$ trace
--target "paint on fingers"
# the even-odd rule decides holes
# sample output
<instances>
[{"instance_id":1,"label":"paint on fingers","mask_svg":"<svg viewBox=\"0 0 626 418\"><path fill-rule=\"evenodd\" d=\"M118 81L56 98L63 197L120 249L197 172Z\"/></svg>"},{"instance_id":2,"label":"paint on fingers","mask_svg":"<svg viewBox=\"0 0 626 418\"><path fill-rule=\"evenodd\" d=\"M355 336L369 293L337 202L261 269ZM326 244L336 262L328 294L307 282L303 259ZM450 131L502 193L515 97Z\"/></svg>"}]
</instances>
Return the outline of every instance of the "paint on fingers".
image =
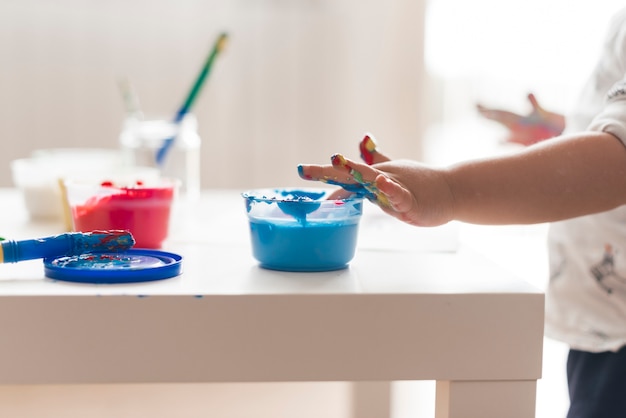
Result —
<instances>
[{"instance_id":1,"label":"paint on fingers","mask_svg":"<svg viewBox=\"0 0 626 418\"><path fill-rule=\"evenodd\" d=\"M378 188L375 183L375 180L371 181L366 181L361 172L352 167L345 158L340 154L335 154L330 158L334 167L342 167L346 169L352 178L371 194L372 197L368 197L369 200L373 201L381 206L390 207L390 203L388 199Z\"/></svg>"},{"instance_id":2,"label":"paint on fingers","mask_svg":"<svg viewBox=\"0 0 626 418\"><path fill-rule=\"evenodd\" d=\"M298 171L299 175L302 179L307 180L319 181L331 185L338 186L349 192L353 193L358 196L366 198L369 200L376 200L376 196L365 188L362 184L353 182L353 178L350 176L346 176L345 180L341 180L338 176L331 176L325 175L321 177L316 177L306 173L303 165L298 165Z\"/></svg>"},{"instance_id":3,"label":"paint on fingers","mask_svg":"<svg viewBox=\"0 0 626 418\"><path fill-rule=\"evenodd\" d=\"M361 157L368 165L372 165L374 162L374 155L376 152L376 142L373 136L369 134L366 134L360 143L359 148Z\"/></svg>"}]
</instances>

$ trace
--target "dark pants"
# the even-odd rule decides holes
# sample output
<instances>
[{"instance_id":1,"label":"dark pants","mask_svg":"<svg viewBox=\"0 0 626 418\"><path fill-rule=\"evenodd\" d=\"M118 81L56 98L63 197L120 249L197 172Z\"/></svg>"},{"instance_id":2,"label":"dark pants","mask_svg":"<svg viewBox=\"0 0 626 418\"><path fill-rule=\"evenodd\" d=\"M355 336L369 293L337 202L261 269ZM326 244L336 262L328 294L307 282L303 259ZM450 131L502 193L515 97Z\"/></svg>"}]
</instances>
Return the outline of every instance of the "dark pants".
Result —
<instances>
[{"instance_id":1,"label":"dark pants","mask_svg":"<svg viewBox=\"0 0 626 418\"><path fill-rule=\"evenodd\" d=\"M593 353L575 350L570 350L567 362L567 370L569 393L571 403L567 418L626 418L626 348L622 348L617 352L609 352Z\"/></svg>"}]
</instances>

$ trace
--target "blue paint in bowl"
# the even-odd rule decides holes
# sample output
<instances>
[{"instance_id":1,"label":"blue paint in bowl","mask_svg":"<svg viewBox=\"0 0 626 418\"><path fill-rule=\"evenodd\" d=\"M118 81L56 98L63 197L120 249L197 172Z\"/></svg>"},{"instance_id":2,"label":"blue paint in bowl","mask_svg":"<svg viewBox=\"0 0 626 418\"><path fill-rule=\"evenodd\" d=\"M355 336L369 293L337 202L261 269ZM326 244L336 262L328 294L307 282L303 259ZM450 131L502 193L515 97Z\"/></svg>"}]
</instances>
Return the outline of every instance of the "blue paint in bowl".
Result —
<instances>
[{"instance_id":1,"label":"blue paint in bowl","mask_svg":"<svg viewBox=\"0 0 626 418\"><path fill-rule=\"evenodd\" d=\"M359 223L362 213L363 197L335 200L325 199L329 191L321 189L261 189L243 193L249 222L253 256L257 259L262 267L275 270L303 272L329 271L345 268L355 255Z\"/></svg>"}]
</instances>

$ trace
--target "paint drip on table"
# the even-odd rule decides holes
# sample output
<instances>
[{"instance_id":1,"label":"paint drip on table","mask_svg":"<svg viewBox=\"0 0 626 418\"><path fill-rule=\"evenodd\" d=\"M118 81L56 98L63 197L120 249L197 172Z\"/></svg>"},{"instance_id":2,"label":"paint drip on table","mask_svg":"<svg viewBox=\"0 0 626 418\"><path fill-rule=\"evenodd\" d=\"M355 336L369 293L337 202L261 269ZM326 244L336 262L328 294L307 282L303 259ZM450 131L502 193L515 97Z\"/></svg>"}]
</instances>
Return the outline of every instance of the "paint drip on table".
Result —
<instances>
[{"instance_id":1,"label":"paint drip on table","mask_svg":"<svg viewBox=\"0 0 626 418\"><path fill-rule=\"evenodd\" d=\"M243 193L249 222L253 255L264 268L289 271L324 271L345 268L355 253L359 221L362 213L362 197L337 200L326 199L330 191L319 189L263 189Z\"/></svg>"}]
</instances>

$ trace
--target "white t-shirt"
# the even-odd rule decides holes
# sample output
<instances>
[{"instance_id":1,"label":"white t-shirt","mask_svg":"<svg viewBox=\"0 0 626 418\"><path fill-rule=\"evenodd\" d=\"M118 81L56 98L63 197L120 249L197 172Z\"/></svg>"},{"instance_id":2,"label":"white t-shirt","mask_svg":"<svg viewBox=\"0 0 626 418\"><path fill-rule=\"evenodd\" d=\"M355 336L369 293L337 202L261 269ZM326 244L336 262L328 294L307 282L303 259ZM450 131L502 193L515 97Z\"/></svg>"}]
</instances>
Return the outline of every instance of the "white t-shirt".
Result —
<instances>
[{"instance_id":1,"label":"white t-shirt","mask_svg":"<svg viewBox=\"0 0 626 418\"><path fill-rule=\"evenodd\" d=\"M590 352L615 351L626 345L626 205L610 211L555 223L550 226L549 243L551 276L546 297L546 335L565 342L573 348ZM567 121L568 132L583 131L601 131L611 133L626 144L626 8L613 17L600 59L581 95L578 106Z\"/></svg>"}]
</instances>

